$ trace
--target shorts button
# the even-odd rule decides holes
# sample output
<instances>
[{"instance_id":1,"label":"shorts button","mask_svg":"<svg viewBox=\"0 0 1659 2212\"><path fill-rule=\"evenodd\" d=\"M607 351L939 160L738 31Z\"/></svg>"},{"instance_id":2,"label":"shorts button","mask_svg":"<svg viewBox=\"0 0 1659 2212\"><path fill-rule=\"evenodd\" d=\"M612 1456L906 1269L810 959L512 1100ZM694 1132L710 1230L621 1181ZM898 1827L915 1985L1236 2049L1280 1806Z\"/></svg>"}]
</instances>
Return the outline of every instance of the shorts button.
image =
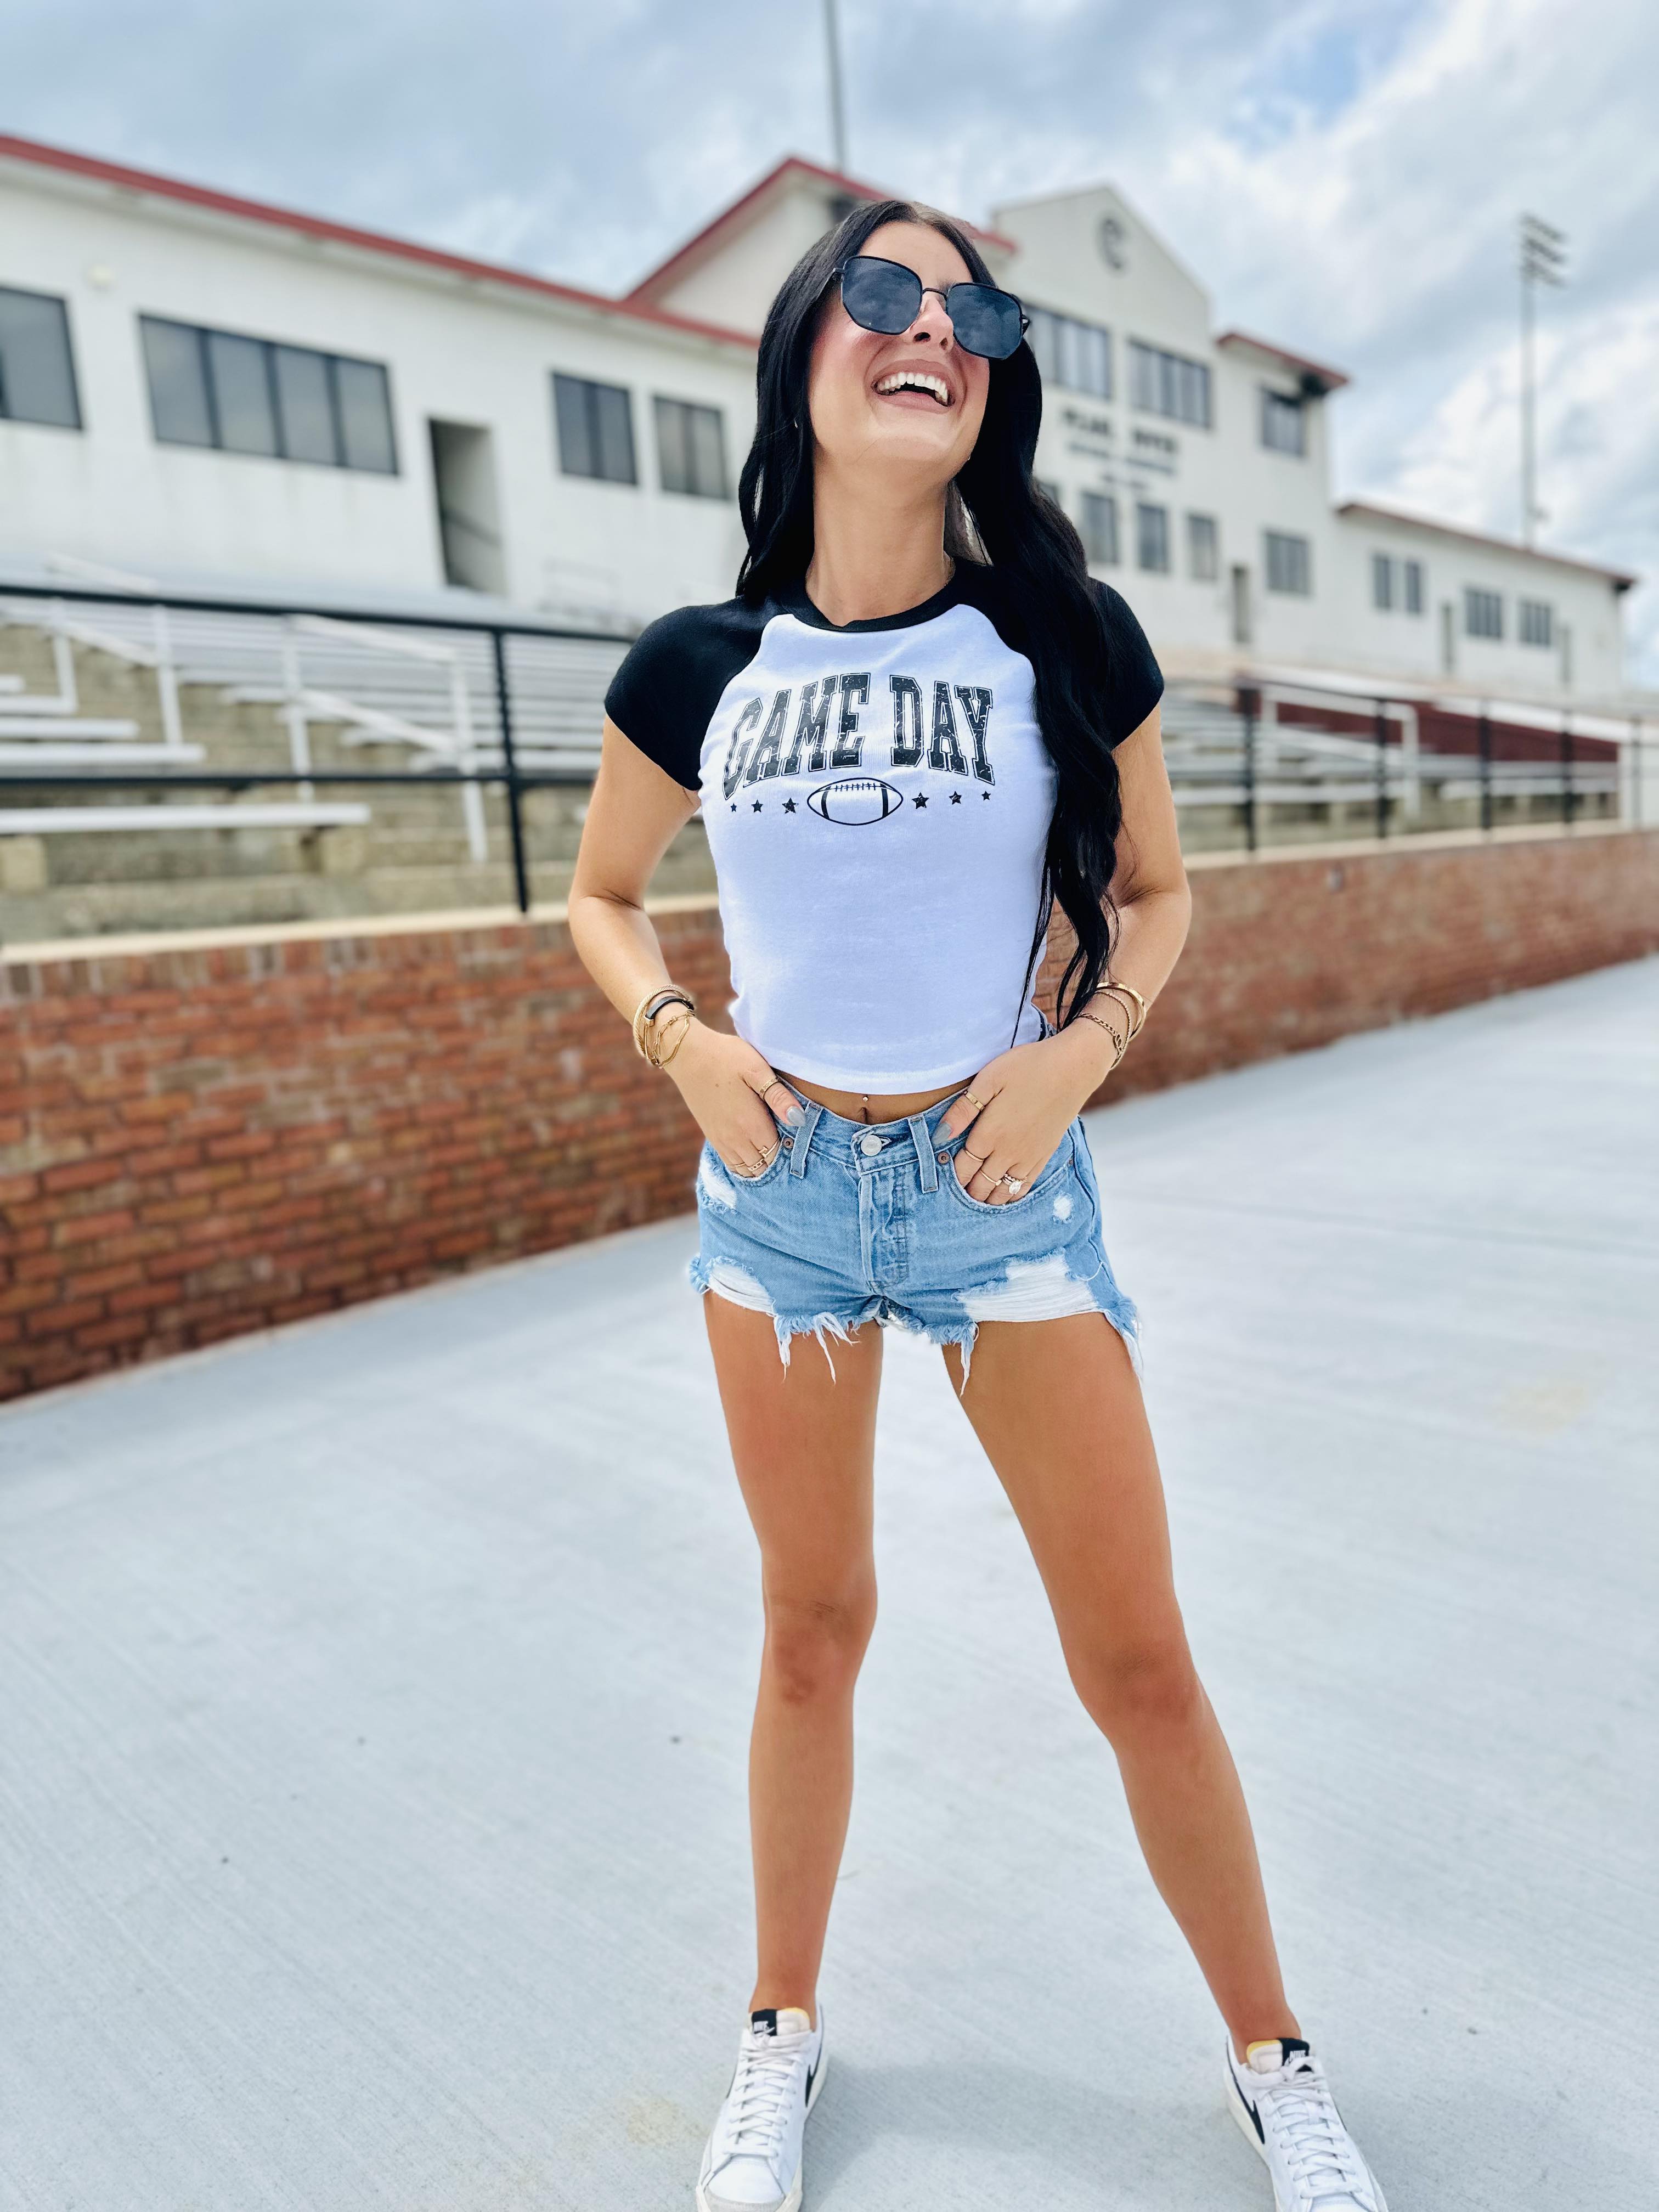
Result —
<instances>
[{"instance_id":1,"label":"shorts button","mask_svg":"<svg viewBox=\"0 0 1659 2212\"><path fill-rule=\"evenodd\" d=\"M941 1164L945 1164L949 1161L950 1156L946 1151L941 1150L936 1153L936 1158Z\"/></svg>"},{"instance_id":2,"label":"shorts button","mask_svg":"<svg viewBox=\"0 0 1659 2212\"><path fill-rule=\"evenodd\" d=\"M786 1136L781 1140L783 1149L787 1151L793 1151L793 1138Z\"/></svg>"},{"instance_id":3,"label":"shorts button","mask_svg":"<svg viewBox=\"0 0 1659 2212\"><path fill-rule=\"evenodd\" d=\"M866 1135L860 1139L860 1149L866 1157L872 1157L879 1153L884 1147L884 1140L872 1133Z\"/></svg>"}]
</instances>

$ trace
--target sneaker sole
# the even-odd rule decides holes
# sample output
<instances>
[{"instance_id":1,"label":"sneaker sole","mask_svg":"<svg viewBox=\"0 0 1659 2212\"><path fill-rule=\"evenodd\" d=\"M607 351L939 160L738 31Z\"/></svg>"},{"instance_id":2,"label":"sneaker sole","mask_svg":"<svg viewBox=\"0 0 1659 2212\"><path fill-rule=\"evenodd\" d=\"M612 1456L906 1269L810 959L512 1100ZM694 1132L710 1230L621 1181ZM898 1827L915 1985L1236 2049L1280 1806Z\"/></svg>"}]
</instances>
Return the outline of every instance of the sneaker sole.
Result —
<instances>
[{"instance_id":1,"label":"sneaker sole","mask_svg":"<svg viewBox=\"0 0 1659 2212\"><path fill-rule=\"evenodd\" d=\"M804 2156L790 2191L776 2207L776 2212L800 2212L803 2198L804 2178ZM827 2069L827 2053L821 2051L818 2063L812 2078L806 2099L805 2115L810 2115L820 2094ZM696 2212L714 2212L700 2181L695 2191Z\"/></svg>"},{"instance_id":2,"label":"sneaker sole","mask_svg":"<svg viewBox=\"0 0 1659 2212\"><path fill-rule=\"evenodd\" d=\"M1263 2141L1258 2136L1255 2125L1229 2066L1227 2071L1227 2107L1249 2145L1268 2169L1270 2181L1274 2187L1275 2203L1280 2212L1287 2212L1279 2196ZM1367 2162L1365 2169L1378 2212L1389 2212L1386 2199Z\"/></svg>"}]
</instances>

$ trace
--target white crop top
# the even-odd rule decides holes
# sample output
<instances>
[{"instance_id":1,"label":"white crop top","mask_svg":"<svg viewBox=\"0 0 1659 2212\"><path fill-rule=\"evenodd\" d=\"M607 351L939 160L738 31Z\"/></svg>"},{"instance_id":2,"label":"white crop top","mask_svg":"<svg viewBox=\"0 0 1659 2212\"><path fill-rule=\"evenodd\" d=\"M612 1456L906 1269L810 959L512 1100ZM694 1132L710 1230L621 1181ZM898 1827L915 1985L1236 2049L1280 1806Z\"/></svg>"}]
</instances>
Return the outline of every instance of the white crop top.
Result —
<instances>
[{"instance_id":1,"label":"white crop top","mask_svg":"<svg viewBox=\"0 0 1659 2212\"><path fill-rule=\"evenodd\" d=\"M992 568L960 562L949 586L921 605L882 619L831 625L799 586L762 602L686 607L651 623L633 644L606 693L605 713L629 739L702 802L733 986L733 1026L775 1066L827 1086L873 1093L922 1091L970 1077L1000 1052L1042 1034L1027 983L1057 780L1036 718L1033 672ZM1106 727L1114 745L1141 723L1162 695L1163 678L1133 612L1109 586L1094 583L1112 646Z\"/></svg>"}]
</instances>

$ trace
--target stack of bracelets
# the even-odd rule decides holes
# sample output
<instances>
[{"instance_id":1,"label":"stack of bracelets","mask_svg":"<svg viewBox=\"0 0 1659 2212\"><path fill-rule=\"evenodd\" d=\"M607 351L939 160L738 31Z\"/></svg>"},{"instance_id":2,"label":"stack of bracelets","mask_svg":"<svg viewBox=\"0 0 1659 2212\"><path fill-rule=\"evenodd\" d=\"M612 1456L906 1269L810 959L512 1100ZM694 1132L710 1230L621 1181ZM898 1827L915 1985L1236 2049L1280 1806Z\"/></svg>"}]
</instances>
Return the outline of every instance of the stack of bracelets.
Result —
<instances>
[{"instance_id":1,"label":"stack of bracelets","mask_svg":"<svg viewBox=\"0 0 1659 2212\"><path fill-rule=\"evenodd\" d=\"M1108 1073L1114 1072L1145 1021L1147 1008L1145 997L1127 983L1108 981L1096 994L1096 999L1115 994L1127 1022L1122 1030L1096 1008L1095 1000L1075 1018L1090 1020L1107 1031L1114 1039L1116 1052Z\"/></svg>"},{"instance_id":2,"label":"stack of bracelets","mask_svg":"<svg viewBox=\"0 0 1659 2212\"><path fill-rule=\"evenodd\" d=\"M696 1012L696 1001L691 994L678 986L670 985L654 989L642 999L633 1017L632 1030L635 1048L653 1067L665 1068L681 1046ZM672 1042L665 1051L665 1036L659 1033L655 1025L659 1016L671 1006L684 1010L672 1029Z\"/></svg>"}]
</instances>

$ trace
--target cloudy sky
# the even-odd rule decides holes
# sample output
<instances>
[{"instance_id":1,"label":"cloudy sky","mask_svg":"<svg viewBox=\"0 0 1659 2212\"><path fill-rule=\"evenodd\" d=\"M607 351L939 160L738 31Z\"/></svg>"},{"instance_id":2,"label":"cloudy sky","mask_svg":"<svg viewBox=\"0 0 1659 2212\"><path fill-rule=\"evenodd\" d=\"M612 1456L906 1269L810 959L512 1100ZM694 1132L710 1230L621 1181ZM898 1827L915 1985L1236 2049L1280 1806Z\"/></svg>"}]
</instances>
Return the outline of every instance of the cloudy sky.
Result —
<instances>
[{"instance_id":1,"label":"cloudy sky","mask_svg":"<svg viewBox=\"0 0 1659 2212\"><path fill-rule=\"evenodd\" d=\"M1514 533L1519 520L1515 220L1526 209L1568 232L1571 283L1541 298L1540 473L1546 541L1653 577L1630 605L1633 673L1659 684L1659 14L1654 0L841 0L854 172L980 218L998 201L1111 178L1212 289L1218 317L1348 368L1356 385L1336 403L1338 494L1370 494L1479 527ZM787 150L829 157L821 0L7 0L0 127L524 265L605 289L618 289Z\"/></svg>"}]
</instances>

